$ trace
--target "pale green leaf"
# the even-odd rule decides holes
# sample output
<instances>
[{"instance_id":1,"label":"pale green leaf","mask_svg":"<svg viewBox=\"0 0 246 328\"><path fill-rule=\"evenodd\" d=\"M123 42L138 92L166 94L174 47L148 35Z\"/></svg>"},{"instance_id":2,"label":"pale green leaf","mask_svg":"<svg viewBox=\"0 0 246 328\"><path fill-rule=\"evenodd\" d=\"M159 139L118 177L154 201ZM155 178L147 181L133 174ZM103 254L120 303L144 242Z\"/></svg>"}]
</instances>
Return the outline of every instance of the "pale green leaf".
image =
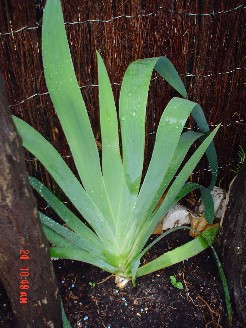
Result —
<instances>
[{"instance_id":1,"label":"pale green leaf","mask_svg":"<svg viewBox=\"0 0 246 328\"><path fill-rule=\"evenodd\" d=\"M177 201L177 197L182 188L190 175L205 152L209 144L210 144L218 130L219 125L203 142L194 153L186 163L181 171L178 175L169 189L162 203L159 208L155 211L146 223L142 228L141 232L136 236L132 250L136 247L141 250L147 241L151 233L154 229L157 224L166 213ZM129 262L134 252L129 255L128 262Z\"/></svg>"},{"instance_id":2,"label":"pale green leaf","mask_svg":"<svg viewBox=\"0 0 246 328\"><path fill-rule=\"evenodd\" d=\"M105 271L112 273L116 273L117 272L117 268L105 261L104 261L93 254L86 252L82 250L72 249L67 248L51 247L50 250L50 256L56 258L67 259L80 261L88 263L96 266L104 270Z\"/></svg>"},{"instance_id":3,"label":"pale green leaf","mask_svg":"<svg viewBox=\"0 0 246 328\"><path fill-rule=\"evenodd\" d=\"M109 78L105 66L99 53L97 51L98 69L99 97L100 111L100 124L101 128L102 150L102 162L103 178L113 215L114 219L114 225L117 225L116 220L118 216L119 206L122 190L123 169L119 146L119 142L118 121L113 94Z\"/></svg>"},{"instance_id":4,"label":"pale green leaf","mask_svg":"<svg viewBox=\"0 0 246 328\"><path fill-rule=\"evenodd\" d=\"M179 92L184 96L186 96L186 90L178 74L170 61L164 57L157 58L150 58L138 60L130 64L127 69L124 76L121 88L120 97L120 120L122 140L123 156L123 162L126 176L129 188L133 194L137 193L139 188L142 174L144 156L145 134L145 126L146 108L150 81L153 69L155 68L162 76L168 82Z\"/></svg>"},{"instance_id":5,"label":"pale green leaf","mask_svg":"<svg viewBox=\"0 0 246 328\"><path fill-rule=\"evenodd\" d=\"M169 277L172 284L175 285L176 283L176 277L175 276L171 276Z\"/></svg>"},{"instance_id":6,"label":"pale green leaf","mask_svg":"<svg viewBox=\"0 0 246 328\"><path fill-rule=\"evenodd\" d=\"M137 234L146 223L144 222L148 219L168 185L172 177L168 176L168 172L173 174L177 170L176 163L176 159L173 160L176 148L177 148L184 125L196 103L180 98L173 98L168 104L163 113L157 131L155 144L151 160L139 194L137 200L136 205L126 224L125 231L130 231L125 239L124 247L132 247L131 242ZM198 135L192 136L191 141L196 139ZM170 172L170 167L174 167L174 172ZM181 152L181 155L185 156L185 153ZM185 146L184 150L189 151ZM179 162L182 158L178 157Z\"/></svg>"},{"instance_id":7,"label":"pale green leaf","mask_svg":"<svg viewBox=\"0 0 246 328\"><path fill-rule=\"evenodd\" d=\"M99 237L104 245L114 252L115 237L113 234L108 222L93 202L62 158L53 146L34 129L22 120L16 117L12 117L23 142L23 146L33 154L45 167L69 199L88 222Z\"/></svg>"},{"instance_id":8,"label":"pale green leaf","mask_svg":"<svg viewBox=\"0 0 246 328\"><path fill-rule=\"evenodd\" d=\"M53 230L47 226L46 225L42 225L42 228L44 232L46 237L49 241L52 244L58 247L65 248L69 248L81 250L82 248L71 242L61 235L55 232L55 230Z\"/></svg>"},{"instance_id":9,"label":"pale green leaf","mask_svg":"<svg viewBox=\"0 0 246 328\"><path fill-rule=\"evenodd\" d=\"M139 277L159 270L180 262L188 259L198 254L204 250L212 244L215 238L216 234L218 230L218 227L212 227L204 232L193 240L164 254L148 263L138 268L137 277Z\"/></svg>"},{"instance_id":10,"label":"pale green leaf","mask_svg":"<svg viewBox=\"0 0 246 328\"><path fill-rule=\"evenodd\" d=\"M99 155L86 108L81 93L75 74L70 52L67 40L61 5L59 0L47 1L43 17L42 40L42 52L45 78L48 89L58 117L60 121L71 151L77 169L84 187L93 201L105 217L112 218L112 215L104 187L101 171Z\"/></svg>"},{"instance_id":11,"label":"pale green leaf","mask_svg":"<svg viewBox=\"0 0 246 328\"><path fill-rule=\"evenodd\" d=\"M93 247L93 244L87 241L72 231L53 220L40 211L39 214L42 224L48 227L54 231L58 234L64 237L68 241L73 244L88 252L94 253L98 256L102 257L103 256L102 249Z\"/></svg>"},{"instance_id":12,"label":"pale green leaf","mask_svg":"<svg viewBox=\"0 0 246 328\"><path fill-rule=\"evenodd\" d=\"M179 289L183 289L184 288L182 282L176 282L175 285L175 287Z\"/></svg>"},{"instance_id":13,"label":"pale green leaf","mask_svg":"<svg viewBox=\"0 0 246 328\"><path fill-rule=\"evenodd\" d=\"M98 248L103 248L103 245L97 235L88 227L71 211L43 184L37 179L33 177L29 177L29 181L31 185L44 199L47 203L66 224L66 225L89 243L93 245Z\"/></svg>"}]
</instances>

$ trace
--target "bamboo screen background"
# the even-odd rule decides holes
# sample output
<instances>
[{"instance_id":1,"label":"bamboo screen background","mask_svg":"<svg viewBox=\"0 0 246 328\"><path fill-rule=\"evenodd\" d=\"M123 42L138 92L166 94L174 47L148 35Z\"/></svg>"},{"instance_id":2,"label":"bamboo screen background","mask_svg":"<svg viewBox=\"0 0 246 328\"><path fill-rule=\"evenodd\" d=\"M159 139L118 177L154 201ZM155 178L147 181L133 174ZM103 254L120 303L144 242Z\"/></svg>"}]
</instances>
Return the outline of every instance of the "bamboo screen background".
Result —
<instances>
[{"instance_id":1,"label":"bamboo screen background","mask_svg":"<svg viewBox=\"0 0 246 328\"><path fill-rule=\"evenodd\" d=\"M116 100L118 99L120 86L124 72L130 62L139 58L151 57L165 55L171 60L182 78L188 91L189 99L201 104L211 128L221 122L222 126L215 140L219 161L219 175L218 184L226 188L235 174L231 171L238 162L239 145L245 146L245 109L243 105L243 69L244 9L242 0L202 1L168 0L164 1L144 0L79 0L67 1L62 1L65 22L73 60L79 84L88 109L96 139L100 144L96 55L96 49L101 53L110 76ZM0 5L0 71L6 82L7 92L12 113L24 119L51 141L73 169L74 165L45 86L41 54L41 29L44 0L1 0ZM175 93L157 75L153 74L148 103L146 130L146 164L149 161L155 138L155 134L161 114L167 103ZM43 168L30 154L26 154L27 166L30 174L37 176L49 187L56 189L50 177ZM206 184L209 177L204 159L195 170L192 179ZM191 129L193 122L189 121L186 126Z\"/></svg>"}]
</instances>

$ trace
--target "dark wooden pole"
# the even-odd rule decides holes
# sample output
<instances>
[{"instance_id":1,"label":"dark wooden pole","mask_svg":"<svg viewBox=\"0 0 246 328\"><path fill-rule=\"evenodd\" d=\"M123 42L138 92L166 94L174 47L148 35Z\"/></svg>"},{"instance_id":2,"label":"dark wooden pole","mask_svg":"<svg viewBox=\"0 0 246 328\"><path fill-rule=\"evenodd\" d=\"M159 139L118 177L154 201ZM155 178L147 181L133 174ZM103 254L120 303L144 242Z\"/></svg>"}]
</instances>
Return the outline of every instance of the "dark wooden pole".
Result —
<instances>
[{"instance_id":1,"label":"dark wooden pole","mask_svg":"<svg viewBox=\"0 0 246 328\"><path fill-rule=\"evenodd\" d=\"M241 323L243 327L246 327L246 250L246 161L241 168L239 173L231 185L227 207L223 220L222 227L216 243L216 248L220 255L227 280L235 316L237 320Z\"/></svg>"},{"instance_id":2,"label":"dark wooden pole","mask_svg":"<svg viewBox=\"0 0 246 328\"><path fill-rule=\"evenodd\" d=\"M49 327L58 328L62 327L60 296L49 255L49 246L42 230L38 215L36 203L33 193L29 185L24 159L24 153L19 136L12 120L5 91L5 86L2 78L0 75L0 272L3 285L10 300L12 309L17 319L19 328L36 327Z\"/></svg>"}]
</instances>

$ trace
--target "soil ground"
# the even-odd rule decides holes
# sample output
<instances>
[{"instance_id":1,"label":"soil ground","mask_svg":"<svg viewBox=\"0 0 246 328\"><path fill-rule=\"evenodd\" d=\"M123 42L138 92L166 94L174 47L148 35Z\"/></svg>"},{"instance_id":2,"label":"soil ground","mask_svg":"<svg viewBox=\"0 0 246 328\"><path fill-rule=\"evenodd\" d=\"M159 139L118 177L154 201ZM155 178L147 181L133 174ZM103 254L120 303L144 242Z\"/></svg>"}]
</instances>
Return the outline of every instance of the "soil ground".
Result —
<instances>
[{"instance_id":1,"label":"soil ground","mask_svg":"<svg viewBox=\"0 0 246 328\"><path fill-rule=\"evenodd\" d=\"M53 262L65 309L73 328L94 328L98 327L115 328L132 328L138 327L147 328L227 328L228 324L223 292L215 261L210 250L206 251L188 260L152 274L139 278L135 289L130 283L123 289L116 288L113 276L97 268L77 261L57 260ZM148 261L168 250L189 240L188 231L176 231L159 242L145 257L144 261ZM0 285L0 328L11 328L17 327L12 315L7 297L2 287ZM170 275L175 276L178 281L182 282L184 289L178 289L171 284ZM233 327L242 327L234 320Z\"/></svg>"}]
</instances>

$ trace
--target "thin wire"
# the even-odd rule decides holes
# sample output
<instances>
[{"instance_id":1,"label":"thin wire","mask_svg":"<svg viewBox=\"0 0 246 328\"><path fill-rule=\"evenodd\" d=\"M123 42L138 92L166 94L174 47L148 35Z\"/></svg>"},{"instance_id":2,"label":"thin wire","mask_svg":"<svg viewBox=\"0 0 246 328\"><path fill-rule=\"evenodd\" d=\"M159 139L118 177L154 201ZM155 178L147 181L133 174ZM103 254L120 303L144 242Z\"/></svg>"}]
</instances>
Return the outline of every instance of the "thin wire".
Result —
<instances>
[{"instance_id":1,"label":"thin wire","mask_svg":"<svg viewBox=\"0 0 246 328\"><path fill-rule=\"evenodd\" d=\"M144 17L155 16L157 15L157 12L153 12L149 13L142 12L141 14L135 16L131 15L127 15L123 14L118 16L113 17L107 20L105 18L104 20L98 19L90 19L85 21L65 22L66 25L73 25L91 23L109 23L115 20L117 20L123 18L127 18L127 19ZM189 13L177 11L170 10L166 10L163 6L158 7L157 10L158 11L162 10L163 11L180 15L197 17L198 16L213 16L232 12L245 7L243 4L228 10L215 12L207 13ZM30 27L29 26L25 26L13 31L2 33L0 33L0 37L3 36L12 35L19 32L26 30L34 30L40 27L39 23L35 23L38 25Z\"/></svg>"},{"instance_id":2,"label":"thin wire","mask_svg":"<svg viewBox=\"0 0 246 328\"><path fill-rule=\"evenodd\" d=\"M93 19L84 21L66 22L65 23L65 24L70 25L80 24L93 23L109 23L115 20L122 18L128 18L126 19L134 18L147 17L152 16L156 16L156 12L149 13L145 14L143 11L141 14L135 16L131 15L127 15L123 14L118 16L113 17L107 20ZM221 11L209 13L191 13L181 12L177 11L167 10L162 6L158 7L157 10L158 11L160 10L180 15L189 16L212 16L220 14L232 12L244 7L244 5L240 5L238 6L233 8L225 11Z\"/></svg>"},{"instance_id":3,"label":"thin wire","mask_svg":"<svg viewBox=\"0 0 246 328\"><path fill-rule=\"evenodd\" d=\"M37 22L36 24L38 25L30 27L29 26L25 26L18 29L10 32L0 33L0 38L1 36L14 35L12 34L16 33L26 30L34 30L39 28L40 26Z\"/></svg>"},{"instance_id":4,"label":"thin wire","mask_svg":"<svg viewBox=\"0 0 246 328\"><path fill-rule=\"evenodd\" d=\"M222 75L231 74L239 70L245 69L245 67L239 68L241 67L239 67L232 70L225 72L212 73L207 75L203 75L197 74L197 75L189 73L185 74L186 77L204 77L202 78L210 77L213 75ZM9 107L13 107L18 106L35 97L37 97L47 95L50 93L48 92L44 92L46 93L36 93L24 99L13 104L9 105ZM80 86L81 90L83 88L93 87L97 87L100 85L96 84L90 84L88 85L84 85ZM111 84L113 84L119 86L122 84L115 82ZM156 77L151 80L152 81L157 79L161 77L159 76Z\"/></svg>"},{"instance_id":5,"label":"thin wire","mask_svg":"<svg viewBox=\"0 0 246 328\"><path fill-rule=\"evenodd\" d=\"M191 73L187 73L186 76L189 77L210 77L216 74L217 75L223 75L230 74L238 70L241 70L246 68L244 67L240 67L236 68L232 70L224 72L213 73L206 75L202 75L198 74L196 75Z\"/></svg>"}]
</instances>

